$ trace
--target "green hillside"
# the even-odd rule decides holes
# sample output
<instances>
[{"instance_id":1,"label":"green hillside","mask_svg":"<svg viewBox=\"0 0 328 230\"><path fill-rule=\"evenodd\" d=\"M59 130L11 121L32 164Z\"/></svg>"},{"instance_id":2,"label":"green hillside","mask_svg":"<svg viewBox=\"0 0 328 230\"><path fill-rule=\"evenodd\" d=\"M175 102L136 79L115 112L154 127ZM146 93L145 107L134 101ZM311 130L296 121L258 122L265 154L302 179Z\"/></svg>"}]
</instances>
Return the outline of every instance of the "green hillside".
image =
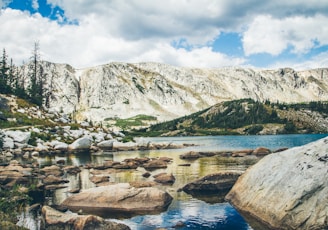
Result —
<instances>
[{"instance_id":1,"label":"green hillside","mask_svg":"<svg viewBox=\"0 0 328 230\"><path fill-rule=\"evenodd\" d=\"M189 135L229 135L233 134L240 135L269 134L304 133L324 133L328 132L328 120L325 119L328 117L328 103L322 102L315 102L296 104L283 104L266 102L264 103L258 102L251 99L238 100L223 102L202 111L170 121L156 124L151 126L147 129L140 130L134 133L136 134L141 132L145 135L161 135L166 136Z\"/></svg>"}]
</instances>

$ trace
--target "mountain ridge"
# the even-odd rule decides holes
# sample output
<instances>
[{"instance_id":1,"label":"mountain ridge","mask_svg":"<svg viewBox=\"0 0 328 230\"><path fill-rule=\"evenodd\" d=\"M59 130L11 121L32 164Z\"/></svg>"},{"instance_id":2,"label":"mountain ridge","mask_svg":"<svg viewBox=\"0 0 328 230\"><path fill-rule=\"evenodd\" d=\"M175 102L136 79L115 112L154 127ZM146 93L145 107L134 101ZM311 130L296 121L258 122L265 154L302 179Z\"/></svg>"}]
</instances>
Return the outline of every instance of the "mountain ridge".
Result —
<instances>
[{"instance_id":1,"label":"mountain ridge","mask_svg":"<svg viewBox=\"0 0 328 230\"><path fill-rule=\"evenodd\" d=\"M249 98L259 101L265 101L291 103L328 100L328 69L326 68L298 71L288 68L269 70L234 67L204 69L198 68L178 67L160 63L131 63L115 62L88 68L77 69L67 64L57 64L43 61L42 65L46 74L46 87L52 87L50 101L50 109L70 113L78 120L88 120L96 122L102 122L106 119L125 118L143 114L155 116L161 121L168 120L193 113L224 101ZM27 75L27 66L22 66L23 73Z\"/></svg>"}]
</instances>

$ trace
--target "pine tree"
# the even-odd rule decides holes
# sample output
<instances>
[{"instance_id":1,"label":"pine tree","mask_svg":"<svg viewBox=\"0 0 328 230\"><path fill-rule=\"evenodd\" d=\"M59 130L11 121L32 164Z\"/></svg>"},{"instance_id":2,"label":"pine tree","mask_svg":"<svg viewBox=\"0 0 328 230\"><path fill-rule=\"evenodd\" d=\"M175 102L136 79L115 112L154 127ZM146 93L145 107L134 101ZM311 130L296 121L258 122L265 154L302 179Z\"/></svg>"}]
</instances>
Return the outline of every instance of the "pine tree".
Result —
<instances>
[{"instance_id":1,"label":"pine tree","mask_svg":"<svg viewBox=\"0 0 328 230\"><path fill-rule=\"evenodd\" d=\"M3 49L3 53L2 58L0 64L0 93L10 93L11 91L11 90L8 83L8 73L9 69L7 61L7 55L5 49Z\"/></svg>"},{"instance_id":2,"label":"pine tree","mask_svg":"<svg viewBox=\"0 0 328 230\"><path fill-rule=\"evenodd\" d=\"M41 106L43 101L44 85L44 71L42 66L40 62L40 52L39 43L35 42L33 51L32 52L31 60L29 66L29 72L28 76L30 81L28 92L31 102L32 102L40 106Z\"/></svg>"}]
</instances>

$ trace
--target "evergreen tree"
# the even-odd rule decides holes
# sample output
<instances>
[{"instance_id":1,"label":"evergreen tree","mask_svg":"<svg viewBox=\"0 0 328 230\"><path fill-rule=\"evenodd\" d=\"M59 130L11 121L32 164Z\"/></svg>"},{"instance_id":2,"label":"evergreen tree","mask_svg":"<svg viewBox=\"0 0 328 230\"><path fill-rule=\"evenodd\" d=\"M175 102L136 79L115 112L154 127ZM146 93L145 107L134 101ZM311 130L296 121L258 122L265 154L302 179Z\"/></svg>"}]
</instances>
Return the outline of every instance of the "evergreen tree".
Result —
<instances>
[{"instance_id":1,"label":"evergreen tree","mask_svg":"<svg viewBox=\"0 0 328 230\"><path fill-rule=\"evenodd\" d=\"M32 52L31 60L29 66L29 72L28 76L30 81L28 92L31 102L41 106L43 101L44 85L44 71L42 66L40 62L40 54L39 43L35 42L33 51Z\"/></svg>"},{"instance_id":2,"label":"evergreen tree","mask_svg":"<svg viewBox=\"0 0 328 230\"><path fill-rule=\"evenodd\" d=\"M10 93L11 91L8 82L8 73L9 69L7 61L7 55L5 49L3 49L3 53L2 58L0 64L0 93Z\"/></svg>"}]
</instances>

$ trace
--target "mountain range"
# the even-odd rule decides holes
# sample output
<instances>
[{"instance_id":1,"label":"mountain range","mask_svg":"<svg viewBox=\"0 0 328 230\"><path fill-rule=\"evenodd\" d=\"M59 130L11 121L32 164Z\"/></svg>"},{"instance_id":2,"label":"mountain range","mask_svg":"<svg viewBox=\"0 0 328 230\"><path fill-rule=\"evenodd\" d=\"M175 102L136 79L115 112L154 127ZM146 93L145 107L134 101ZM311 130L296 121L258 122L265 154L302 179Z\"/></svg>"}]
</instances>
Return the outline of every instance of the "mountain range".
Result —
<instances>
[{"instance_id":1,"label":"mountain range","mask_svg":"<svg viewBox=\"0 0 328 230\"><path fill-rule=\"evenodd\" d=\"M202 110L221 102L232 100L247 98L262 102L269 101L275 103L295 103L315 101L328 101L328 68L297 71L290 68L284 68L269 70L235 67L231 67L216 69L206 69L179 67L157 63L114 63L83 69L77 69L67 64L57 64L43 61L42 65L44 70L46 87L51 88L50 103L50 110L54 110L72 114L78 120L87 120L95 122L120 118L128 118L142 114L156 117L158 121L166 121ZM27 67L22 66L23 74L27 73Z\"/></svg>"}]
</instances>

